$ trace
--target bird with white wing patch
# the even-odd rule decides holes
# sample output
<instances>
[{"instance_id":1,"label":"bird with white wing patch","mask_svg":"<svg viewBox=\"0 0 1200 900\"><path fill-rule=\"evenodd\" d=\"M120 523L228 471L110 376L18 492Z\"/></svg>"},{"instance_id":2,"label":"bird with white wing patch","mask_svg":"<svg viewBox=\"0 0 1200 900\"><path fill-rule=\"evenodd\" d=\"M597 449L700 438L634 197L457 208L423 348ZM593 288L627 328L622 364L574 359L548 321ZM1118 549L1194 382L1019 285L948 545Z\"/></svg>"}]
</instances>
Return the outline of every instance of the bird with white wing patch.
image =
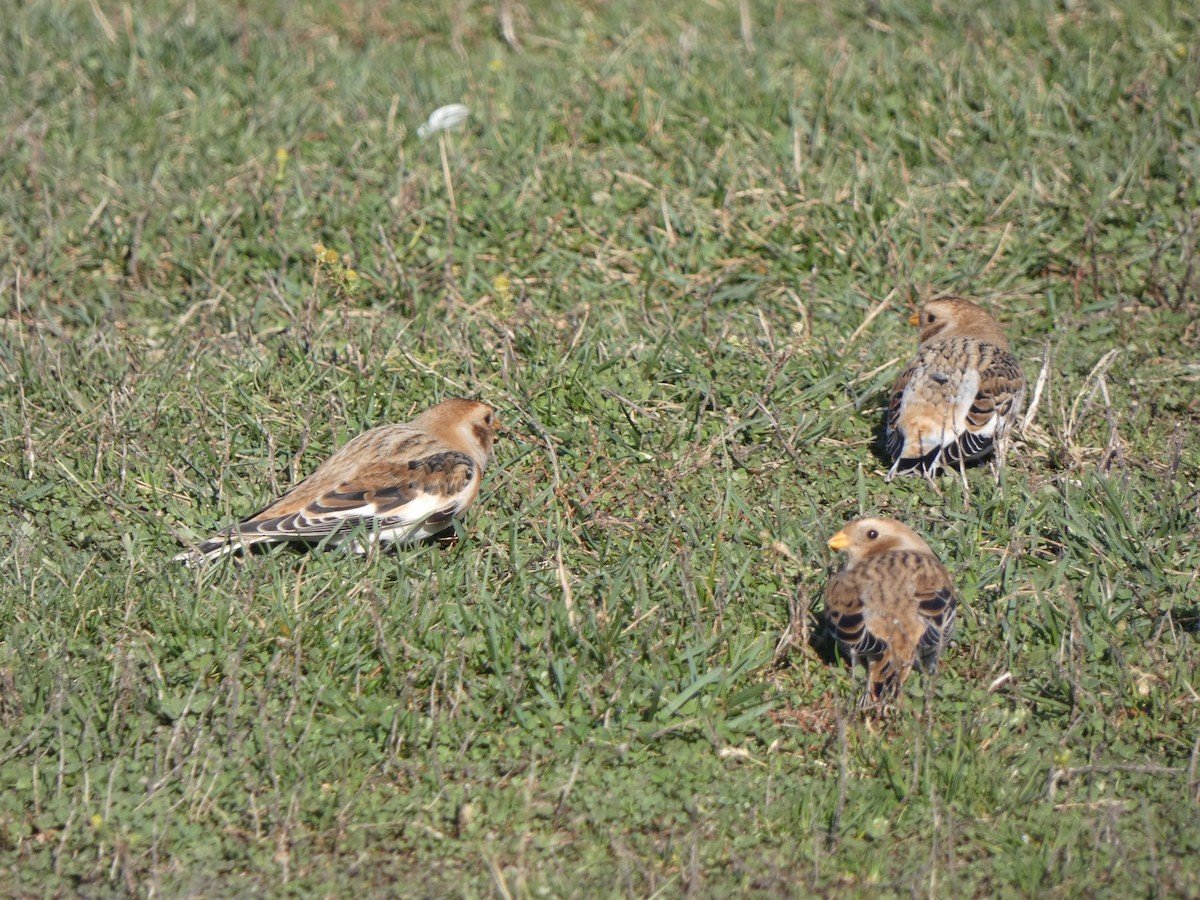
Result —
<instances>
[{"instance_id":1,"label":"bird with white wing patch","mask_svg":"<svg viewBox=\"0 0 1200 900\"><path fill-rule=\"evenodd\" d=\"M370 544L394 542L413 543L441 532L476 501L499 423L493 409L484 403L458 398L438 403L408 423L384 425L353 438L307 477L259 512L215 534L195 548L174 557L191 565L263 543L340 544L349 539L355 552L364 552Z\"/></svg>"},{"instance_id":2,"label":"bird with white wing patch","mask_svg":"<svg viewBox=\"0 0 1200 900\"><path fill-rule=\"evenodd\" d=\"M894 461L888 475L889 481L899 473L914 472L930 476L946 465L961 467L994 451L997 475L1003 465L1010 432L1024 406L1026 380L1019 364L1009 349L1009 342L995 319L975 303L957 297L929 301L909 321L920 328L917 355L896 380L889 397L885 436L886 450Z\"/></svg>"}]
</instances>

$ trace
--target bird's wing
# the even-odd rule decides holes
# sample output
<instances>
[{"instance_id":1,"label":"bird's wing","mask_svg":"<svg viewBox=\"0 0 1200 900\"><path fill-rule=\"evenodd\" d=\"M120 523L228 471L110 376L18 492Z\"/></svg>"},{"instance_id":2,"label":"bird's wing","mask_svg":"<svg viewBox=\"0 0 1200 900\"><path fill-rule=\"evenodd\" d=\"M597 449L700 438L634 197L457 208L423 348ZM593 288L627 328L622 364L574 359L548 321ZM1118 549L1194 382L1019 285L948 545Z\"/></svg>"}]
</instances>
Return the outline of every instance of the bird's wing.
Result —
<instances>
[{"instance_id":1,"label":"bird's wing","mask_svg":"<svg viewBox=\"0 0 1200 900\"><path fill-rule=\"evenodd\" d=\"M901 374L894 383L889 397L886 427L886 448L889 455L894 458L899 458L905 442L905 435L901 425L901 413L905 392L919 368L919 360L914 360Z\"/></svg>"},{"instance_id":2,"label":"bird's wing","mask_svg":"<svg viewBox=\"0 0 1200 900\"><path fill-rule=\"evenodd\" d=\"M889 400L886 440L887 451L895 460L916 460L945 450L946 463L955 463L960 456L968 461L988 453L996 439L1002 437L1021 411L1024 402L1025 378L1016 359L1006 350L993 344L972 339L953 339L925 347L896 383Z\"/></svg>"},{"instance_id":3,"label":"bird's wing","mask_svg":"<svg viewBox=\"0 0 1200 900\"><path fill-rule=\"evenodd\" d=\"M326 484L313 483L321 470L275 503L229 530L231 537L256 536L267 538L317 540L364 523L380 529L390 529L442 519L446 523L473 493L478 467L468 455L457 451L443 450L416 459L365 463L357 467L351 476L343 480L323 479Z\"/></svg>"},{"instance_id":4,"label":"bird's wing","mask_svg":"<svg viewBox=\"0 0 1200 900\"><path fill-rule=\"evenodd\" d=\"M919 459L953 444L963 429L966 416L977 393L980 377L958 341L926 347L898 380L889 402L887 450L894 459Z\"/></svg>"},{"instance_id":5,"label":"bird's wing","mask_svg":"<svg viewBox=\"0 0 1200 900\"><path fill-rule=\"evenodd\" d=\"M965 416L964 429L960 441L964 455L969 458L985 451L996 437L1003 434L1019 415L1024 404L1025 378L1015 356L1001 349L988 344L988 352L983 355L978 387Z\"/></svg>"},{"instance_id":6,"label":"bird's wing","mask_svg":"<svg viewBox=\"0 0 1200 900\"><path fill-rule=\"evenodd\" d=\"M927 556L917 558L913 564L915 569L913 583L918 614L925 627L920 639L918 651L924 665L929 666L934 663L949 640L955 622L957 601L950 576L938 560Z\"/></svg>"},{"instance_id":7,"label":"bird's wing","mask_svg":"<svg viewBox=\"0 0 1200 900\"><path fill-rule=\"evenodd\" d=\"M866 601L867 597L862 579L853 572L843 571L831 577L826 590L826 612L829 626L835 638L853 656L874 656L887 650L887 642L868 630Z\"/></svg>"}]
</instances>

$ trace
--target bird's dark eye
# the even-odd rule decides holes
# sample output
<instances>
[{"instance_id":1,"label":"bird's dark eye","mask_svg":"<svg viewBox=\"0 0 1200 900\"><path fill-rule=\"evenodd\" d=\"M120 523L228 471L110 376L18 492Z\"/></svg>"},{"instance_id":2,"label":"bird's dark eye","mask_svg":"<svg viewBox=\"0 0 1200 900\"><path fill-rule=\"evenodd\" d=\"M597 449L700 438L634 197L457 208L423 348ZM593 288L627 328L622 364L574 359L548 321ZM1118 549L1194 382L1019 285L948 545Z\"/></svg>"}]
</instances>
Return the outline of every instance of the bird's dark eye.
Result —
<instances>
[{"instance_id":1,"label":"bird's dark eye","mask_svg":"<svg viewBox=\"0 0 1200 900\"><path fill-rule=\"evenodd\" d=\"M877 539L879 535L878 531L874 529L870 529L867 533L868 540L873 540Z\"/></svg>"},{"instance_id":2,"label":"bird's dark eye","mask_svg":"<svg viewBox=\"0 0 1200 900\"><path fill-rule=\"evenodd\" d=\"M485 423L490 426L493 422L493 415L489 412L485 417Z\"/></svg>"},{"instance_id":3,"label":"bird's dark eye","mask_svg":"<svg viewBox=\"0 0 1200 900\"><path fill-rule=\"evenodd\" d=\"M930 312L927 316L927 322L932 323L936 321L936 316Z\"/></svg>"}]
</instances>

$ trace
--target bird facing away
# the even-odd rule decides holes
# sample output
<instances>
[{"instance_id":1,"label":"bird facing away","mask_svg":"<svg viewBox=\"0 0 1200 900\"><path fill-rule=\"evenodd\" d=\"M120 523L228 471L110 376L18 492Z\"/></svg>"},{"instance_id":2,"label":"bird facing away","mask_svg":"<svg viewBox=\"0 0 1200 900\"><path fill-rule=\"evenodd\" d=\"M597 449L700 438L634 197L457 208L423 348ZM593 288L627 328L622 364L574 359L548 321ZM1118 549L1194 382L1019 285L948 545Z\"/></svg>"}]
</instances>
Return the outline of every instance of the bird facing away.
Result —
<instances>
[{"instance_id":1,"label":"bird facing away","mask_svg":"<svg viewBox=\"0 0 1200 900\"><path fill-rule=\"evenodd\" d=\"M826 590L826 612L828 627L854 665L864 659L868 669L868 686L860 706L882 712L887 702L898 696L914 665L931 672L952 633L957 602L950 576L926 542L908 526L888 518L865 518L852 521L827 541L831 550L844 551L849 559L844 567L830 578Z\"/></svg>"},{"instance_id":2,"label":"bird facing away","mask_svg":"<svg viewBox=\"0 0 1200 900\"><path fill-rule=\"evenodd\" d=\"M998 323L980 306L958 297L929 301L909 322L920 327L917 355L897 379L889 396L885 441L887 451L894 461L887 477L889 481L900 472L917 472L931 477L942 466L958 466L983 457L995 447L997 476L1006 452L1009 432L1024 407L1026 381Z\"/></svg>"},{"instance_id":3,"label":"bird facing away","mask_svg":"<svg viewBox=\"0 0 1200 900\"><path fill-rule=\"evenodd\" d=\"M454 518L471 506L478 494L485 465L490 457L498 421L493 409L478 401L452 398L430 408L409 423L385 425L356 436L281 497L252 516L213 535L195 549L174 557L191 565L260 543L283 542L339 544L352 537L355 552L365 552L364 542L415 542L445 530Z\"/></svg>"}]
</instances>

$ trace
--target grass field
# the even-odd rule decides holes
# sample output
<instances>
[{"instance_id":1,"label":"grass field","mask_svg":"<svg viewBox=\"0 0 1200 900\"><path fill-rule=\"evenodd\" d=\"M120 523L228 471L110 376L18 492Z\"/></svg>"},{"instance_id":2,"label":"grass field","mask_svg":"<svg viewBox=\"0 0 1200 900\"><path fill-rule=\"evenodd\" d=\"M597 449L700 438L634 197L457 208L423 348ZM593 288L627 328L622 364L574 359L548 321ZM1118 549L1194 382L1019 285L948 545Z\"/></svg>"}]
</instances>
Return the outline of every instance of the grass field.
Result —
<instances>
[{"instance_id":1,"label":"grass field","mask_svg":"<svg viewBox=\"0 0 1200 900\"><path fill-rule=\"evenodd\" d=\"M1200 896L1200 255L1200 23L1194 6L1157 0L1103 2L603 2L207 4L22 3L0 20L0 496L0 894L622 896L728 895ZM351 436L458 394L492 402L509 428L457 540L376 556L280 553L189 571L170 556L270 498ZM954 479L885 481L877 444L886 389L917 342L905 320L920 299L946 291L983 299L1003 323L1041 399L998 488L987 467L969 471L970 503ZM901 711L882 723L852 714L861 680L820 643L821 592L835 561L824 540L858 513L897 515L929 538L961 589L960 628L937 679L911 679ZM455 101L473 111L465 127L421 140L416 128L434 108Z\"/></svg>"}]
</instances>

